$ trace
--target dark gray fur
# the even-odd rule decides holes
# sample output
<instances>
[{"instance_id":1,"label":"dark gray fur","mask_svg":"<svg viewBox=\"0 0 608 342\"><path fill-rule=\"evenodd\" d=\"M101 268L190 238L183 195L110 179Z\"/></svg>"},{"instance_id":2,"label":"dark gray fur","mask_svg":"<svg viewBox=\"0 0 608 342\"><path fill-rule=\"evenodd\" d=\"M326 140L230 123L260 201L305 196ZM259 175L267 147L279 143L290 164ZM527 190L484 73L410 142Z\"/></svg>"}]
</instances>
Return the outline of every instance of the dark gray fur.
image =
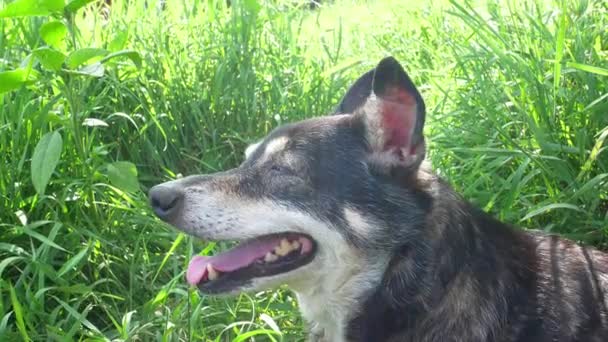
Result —
<instances>
[{"instance_id":1,"label":"dark gray fur","mask_svg":"<svg viewBox=\"0 0 608 342\"><path fill-rule=\"evenodd\" d=\"M379 285L361 294L360 305L349 317L345 341L514 341L608 341L608 313L605 293L608 289L608 256L594 249L580 246L568 240L534 231L525 231L500 222L467 202L454 192L450 186L420 164L385 167L370 161L369 131L361 110L371 93L382 96L385 87L400 87L416 100L418 107L414 143L423 142L424 102L408 76L394 59L388 58L356 82L336 109L337 113L354 114L316 118L280 127L271 133L253 155L236 169L210 176L190 178L188 182L203 183L227 193L253 200L265 198L305 212L336 227L349 243L371 256L389 252L390 262ZM343 215L345 207L354 208L378 224L377 229L364 236L351 229ZM288 145L270 158L260 159L265 143L283 135L289 137Z\"/></svg>"}]
</instances>

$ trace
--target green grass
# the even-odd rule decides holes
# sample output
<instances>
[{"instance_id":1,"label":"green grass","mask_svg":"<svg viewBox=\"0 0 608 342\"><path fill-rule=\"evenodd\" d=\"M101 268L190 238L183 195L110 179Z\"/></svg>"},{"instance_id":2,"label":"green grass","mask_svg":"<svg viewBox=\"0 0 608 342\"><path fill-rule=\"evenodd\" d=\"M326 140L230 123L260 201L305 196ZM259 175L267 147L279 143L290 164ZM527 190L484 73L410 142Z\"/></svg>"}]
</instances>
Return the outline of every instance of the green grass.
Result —
<instances>
[{"instance_id":1,"label":"green grass","mask_svg":"<svg viewBox=\"0 0 608 342\"><path fill-rule=\"evenodd\" d=\"M145 193L151 185L184 174L213 172L237 165L245 146L281 123L330 112L351 81L385 55L395 55L405 66L426 99L430 158L438 172L468 199L507 222L557 232L604 249L608 243L608 7L604 1L488 1L473 3L438 1L410 8L397 0L359 2L342 0L313 11L295 1L233 1L233 8L226 9L223 1L170 1L165 12L157 11L152 0L146 10L143 0L115 1L107 23L98 13L96 2L78 12L62 47L67 52L86 47L138 51L142 60L141 68L125 57L106 64L103 77L80 76L70 71L50 71L34 63L36 80L0 97L0 341L135 340L276 341L302 340L304 335L294 296L288 291L264 292L232 298L207 298L186 287L184 269L191 255L221 247L182 236L155 220L147 206ZM34 49L45 45L38 32L49 17L0 19L0 72L19 68ZM43 193L33 186L31 161L37 143L47 132L58 132L63 140L60 158ZM104 121L106 126L84 125L91 118ZM139 183L132 184L136 171Z\"/></svg>"}]
</instances>

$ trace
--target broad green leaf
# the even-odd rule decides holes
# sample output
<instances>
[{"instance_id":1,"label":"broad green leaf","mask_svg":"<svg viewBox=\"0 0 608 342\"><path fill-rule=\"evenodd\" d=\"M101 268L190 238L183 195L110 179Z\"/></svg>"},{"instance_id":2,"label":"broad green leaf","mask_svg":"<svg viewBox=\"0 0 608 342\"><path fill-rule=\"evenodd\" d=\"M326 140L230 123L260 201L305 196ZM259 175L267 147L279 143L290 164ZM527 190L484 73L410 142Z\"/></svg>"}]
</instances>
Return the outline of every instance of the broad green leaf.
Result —
<instances>
[{"instance_id":1,"label":"broad green leaf","mask_svg":"<svg viewBox=\"0 0 608 342\"><path fill-rule=\"evenodd\" d=\"M598 74L596 75L608 76L608 69L606 69L594 66L578 63L571 62L567 62L566 64L569 68L570 67L584 71L591 73Z\"/></svg>"},{"instance_id":2,"label":"broad green leaf","mask_svg":"<svg viewBox=\"0 0 608 342\"><path fill-rule=\"evenodd\" d=\"M12 315L12 312L8 312L0 321L0 333L3 332L7 331L8 322ZM0 312L6 312L3 307L1 303L0 306ZM1 295L2 295L1 291L0 294Z\"/></svg>"},{"instance_id":3,"label":"broad green leaf","mask_svg":"<svg viewBox=\"0 0 608 342\"><path fill-rule=\"evenodd\" d=\"M61 136L57 131L47 133L43 136L35 148L32 158L31 165L31 176L34 187L40 195L44 194L47 185L53 172L59 161L62 149L62 140Z\"/></svg>"},{"instance_id":4,"label":"broad green leaf","mask_svg":"<svg viewBox=\"0 0 608 342\"><path fill-rule=\"evenodd\" d=\"M256 14L260 11L262 7L257 0L244 0L243 3L243 7L249 12L253 14Z\"/></svg>"},{"instance_id":5,"label":"broad green leaf","mask_svg":"<svg viewBox=\"0 0 608 342\"><path fill-rule=\"evenodd\" d=\"M18 88L27 81L27 71L24 69L17 69L9 71L0 72L0 93L7 92Z\"/></svg>"},{"instance_id":6,"label":"broad green leaf","mask_svg":"<svg viewBox=\"0 0 608 342\"><path fill-rule=\"evenodd\" d=\"M139 190L138 174L136 167L133 163L124 161L118 161L110 164L107 164L106 169L107 175L111 184L124 191L129 192L134 192Z\"/></svg>"},{"instance_id":7,"label":"broad green leaf","mask_svg":"<svg viewBox=\"0 0 608 342\"><path fill-rule=\"evenodd\" d=\"M79 252L67 261L60 269L57 274L58 277L61 277L73 268L78 264L79 264L84 257L88 255L91 245L90 241L89 244Z\"/></svg>"},{"instance_id":8,"label":"broad green leaf","mask_svg":"<svg viewBox=\"0 0 608 342\"><path fill-rule=\"evenodd\" d=\"M42 25L40 29L40 34L42 38L48 45L53 47L61 51L65 46L65 37L68 31L66 26L63 22L59 21L51 21Z\"/></svg>"},{"instance_id":9,"label":"broad green leaf","mask_svg":"<svg viewBox=\"0 0 608 342\"><path fill-rule=\"evenodd\" d=\"M272 330L276 331L277 333L281 333L280 329L274 319L268 315L264 313L260 314L260 319L265 322L268 326L272 328Z\"/></svg>"},{"instance_id":10,"label":"broad green leaf","mask_svg":"<svg viewBox=\"0 0 608 342\"><path fill-rule=\"evenodd\" d=\"M116 116L120 118L122 118L128 121L134 126L136 130L139 130L139 127L132 117L131 118L128 114L121 112L117 112L108 116L108 119L110 119Z\"/></svg>"},{"instance_id":11,"label":"broad green leaf","mask_svg":"<svg viewBox=\"0 0 608 342\"><path fill-rule=\"evenodd\" d=\"M89 307L85 308L83 312L78 312L72 307L68 304L55 296L50 296L55 300L69 313L83 325L95 333L101 334L98 328L94 325L88 320L86 318L86 314L90 309Z\"/></svg>"},{"instance_id":12,"label":"broad green leaf","mask_svg":"<svg viewBox=\"0 0 608 342\"><path fill-rule=\"evenodd\" d=\"M600 132L599 136L590 152L587 160L581 168L581 173L577 177L577 178L581 177L583 173L587 173L593 171L593 166L598 156L602 150L602 146L608 137L608 126Z\"/></svg>"},{"instance_id":13,"label":"broad green leaf","mask_svg":"<svg viewBox=\"0 0 608 342\"><path fill-rule=\"evenodd\" d=\"M108 44L108 49L111 51L118 51L124 49L128 40L128 29L125 28L114 33L114 34L111 40Z\"/></svg>"},{"instance_id":14,"label":"broad green leaf","mask_svg":"<svg viewBox=\"0 0 608 342\"><path fill-rule=\"evenodd\" d=\"M11 253L9 254L21 255L25 255L29 256L31 255L22 248L23 247L18 246L15 244L0 242L0 251L5 251Z\"/></svg>"},{"instance_id":15,"label":"broad green leaf","mask_svg":"<svg viewBox=\"0 0 608 342\"><path fill-rule=\"evenodd\" d=\"M22 306L17 297L14 287L9 283L8 285L10 293L11 302L15 316L17 327L24 341L32 341L27 333L27 330L24 319Z\"/></svg>"},{"instance_id":16,"label":"broad green leaf","mask_svg":"<svg viewBox=\"0 0 608 342\"><path fill-rule=\"evenodd\" d=\"M43 47L33 51L34 56L38 59L43 67L50 70L56 71L60 70L66 58L64 54L56 50L47 47Z\"/></svg>"},{"instance_id":17,"label":"broad green leaf","mask_svg":"<svg viewBox=\"0 0 608 342\"><path fill-rule=\"evenodd\" d=\"M27 260L25 257L19 256L14 256L10 257L7 257L0 261L0 275L1 277L3 273L5 268L10 265L19 261L23 261L27 262Z\"/></svg>"},{"instance_id":18,"label":"broad green leaf","mask_svg":"<svg viewBox=\"0 0 608 342\"><path fill-rule=\"evenodd\" d=\"M22 231L29 236L33 238L38 240L44 244L67 253L65 249L53 241L56 235L57 234L52 232L56 231L61 228L62 224L57 222L56 222L51 230L51 234L47 235L41 234L34 230L35 229L41 226L53 222L51 221L37 221L27 226L19 227L15 228Z\"/></svg>"},{"instance_id":19,"label":"broad green leaf","mask_svg":"<svg viewBox=\"0 0 608 342\"><path fill-rule=\"evenodd\" d=\"M108 127L109 125L104 121L99 119L93 118L86 118L83 122L83 126L94 127Z\"/></svg>"},{"instance_id":20,"label":"broad green leaf","mask_svg":"<svg viewBox=\"0 0 608 342\"><path fill-rule=\"evenodd\" d=\"M105 70L102 64L100 63L93 63L95 64L88 65L79 69L76 71L78 74L95 77L102 77L104 74Z\"/></svg>"},{"instance_id":21,"label":"broad green leaf","mask_svg":"<svg viewBox=\"0 0 608 342\"><path fill-rule=\"evenodd\" d=\"M83 48L72 52L68 57L66 63L69 68L74 69L83 64L94 58L103 57L107 55L108 51L104 49L94 48Z\"/></svg>"},{"instance_id":22,"label":"broad green leaf","mask_svg":"<svg viewBox=\"0 0 608 342\"><path fill-rule=\"evenodd\" d=\"M121 51L115 52L110 54L106 56L99 62L104 63L105 63L109 61L114 58L123 57L123 56L128 58L139 68L141 67L142 63L142 59L139 53L135 51L131 50L123 50Z\"/></svg>"},{"instance_id":23,"label":"broad green leaf","mask_svg":"<svg viewBox=\"0 0 608 342\"><path fill-rule=\"evenodd\" d=\"M177 248L183 240L185 236L185 235L180 233L174 241L172 245L165 255L153 278L152 282L156 281L156 279L161 271L168 260L173 254Z\"/></svg>"},{"instance_id":24,"label":"broad green leaf","mask_svg":"<svg viewBox=\"0 0 608 342\"><path fill-rule=\"evenodd\" d=\"M105 69L103 65L98 62L93 64L85 66L77 70L65 70L69 73L79 75L97 77L101 77L104 75Z\"/></svg>"},{"instance_id":25,"label":"broad green leaf","mask_svg":"<svg viewBox=\"0 0 608 342\"><path fill-rule=\"evenodd\" d=\"M28 218L27 217L27 216L23 210L17 210L14 214L22 225L27 225Z\"/></svg>"},{"instance_id":26,"label":"broad green leaf","mask_svg":"<svg viewBox=\"0 0 608 342\"><path fill-rule=\"evenodd\" d=\"M96 0L71 0L65 7L65 8L68 12L73 13L77 11L79 9Z\"/></svg>"},{"instance_id":27,"label":"broad green leaf","mask_svg":"<svg viewBox=\"0 0 608 342\"><path fill-rule=\"evenodd\" d=\"M151 306L151 307L155 308L160 304L164 302L168 296L168 293L166 289L162 288L157 294L154 299L148 302L147 305Z\"/></svg>"},{"instance_id":28,"label":"broad green leaf","mask_svg":"<svg viewBox=\"0 0 608 342\"><path fill-rule=\"evenodd\" d=\"M122 322L121 320L122 325L123 326L125 331L132 331L131 325L135 325L133 321L133 314L137 313L135 312L137 311L133 310L128 312L122 317ZM128 335L124 337L127 337L128 339Z\"/></svg>"},{"instance_id":29,"label":"broad green leaf","mask_svg":"<svg viewBox=\"0 0 608 342\"><path fill-rule=\"evenodd\" d=\"M92 286L88 286L80 283L68 286L63 286L56 288L57 290L65 293L78 294L85 294L91 292L93 288Z\"/></svg>"},{"instance_id":30,"label":"broad green leaf","mask_svg":"<svg viewBox=\"0 0 608 342\"><path fill-rule=\"evenodd\" d=\"M567 209L582 212L584 211L577 206L567 203L553 203L551 204L550 204L534 210L530 212L523 218L519 221L524 221L549 211L557 209Z\"/></svg>"},{"instance_id":31,"label":"broad green leaf","mask_svg":"<svg viewBox=\"0 0 608 342\"><path fill-rule=\"evenodd\" d=\"M601 188L604 178L608 177L608 173L604 173L596 176L591 179L584 184L573 194L571 198L575 199L587 194L594 194L597 188Z\"/></svg>"},{"instance_id":32,"label":"broad green leaf","mask_svg":"<svg viewBox=\"0 0 608 342\"><path fill-rule=\"evenodd\" d=\"M257 329L255 330L251 330L237 336L233 341L234 342L241 342L246 341L250 339L255 336L263 336L273 341L277 341L271 335L280 336L280 333L267 329Z\"/></svg>"},{"instance_id":33,"label":"broad green leaf","mask_svg":"<svg viewBox=\"0 0 608 342\"><path fill-rule=\"evenodd\" d=\"M0 11L0 18L30 16L43 16L48 15L54 12L59 12L63 10L64 6L64 0L17 0L10 3Z\"/></svg>"}]
</instances>

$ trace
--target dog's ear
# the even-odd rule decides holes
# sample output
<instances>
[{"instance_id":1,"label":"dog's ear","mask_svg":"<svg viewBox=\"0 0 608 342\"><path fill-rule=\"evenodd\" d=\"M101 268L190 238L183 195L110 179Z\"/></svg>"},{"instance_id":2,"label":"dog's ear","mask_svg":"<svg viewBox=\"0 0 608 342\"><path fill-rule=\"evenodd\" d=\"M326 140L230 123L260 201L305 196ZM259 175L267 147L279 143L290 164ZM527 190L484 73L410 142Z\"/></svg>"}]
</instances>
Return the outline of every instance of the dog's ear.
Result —
<instances>
[{"instance_id":1,"label":"dog's ear","mask_svg":"<svg viewBox=\"0 0 608 342\"><path fill-rule=\"evenodd\" d=\"M372 82L372 93L357 114L362 116L366 130L366 137L372 151L370 161L384 168L402 167L411 168L417 168L424 158L425 150L423 131L425 116L425 105L420 94L403 68L392 56L381 60L375 69Z\"/></svg>"},{"instance_id":2,"label":"dog's ear","mask_svg":"<svg viewBox=\"0 0 608 342\"><path fill-rule=\"evenodd\" d=\"M366 102L371 93L374 74L375 69L372 69L360 77L349 89L334 112L333 114L352 114Z\"/></svg>"}]
</instances>

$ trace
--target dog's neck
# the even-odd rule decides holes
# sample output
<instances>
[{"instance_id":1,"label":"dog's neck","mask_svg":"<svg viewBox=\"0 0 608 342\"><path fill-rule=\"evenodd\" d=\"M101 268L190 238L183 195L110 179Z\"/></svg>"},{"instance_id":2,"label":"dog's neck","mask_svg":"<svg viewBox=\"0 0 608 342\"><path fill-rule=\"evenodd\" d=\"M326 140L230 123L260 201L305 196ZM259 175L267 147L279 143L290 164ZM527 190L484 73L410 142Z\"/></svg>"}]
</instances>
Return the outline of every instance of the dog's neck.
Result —
<instances>
[{"instance_id":1,"label":"dog's neck","mask_svg":"<svg viewBox=\"0 0 608 342\"><path fill-rule=\"evenodd\" d=\"M309 341L340 342L346 341L346 330L349 321L359 314L362 304L362 299L373 289L379 286L388 261L381 258L374 264L361 265L361 263L354 262L343 267L337 267L333 272L323 275L323 281L304 282L303 286L299 286L293 289L298 299L300 310L309 327L310 332ZM352 260L358 256L343 256L345 260Z\"/></svg>"},{"instance_id":2,"label":"dog's neck","mask_svg":"<svg viewBox=\"0 0 608 342\"><path fill-rule=\"evenodd\" d=\"M351 319L348 324L346 341L438 341L442 340L479 341L492 340L500 327L509 317L499 316L507 312L506 304L516 298L522 298L527 295L533 276L528 263L534 259L534 246L524 234L498 221L467 203L446 184L436 177L425 179L424 189L434 200L426 221L421 240L396 251L383 276L382 284L366 298L358 316ZM505 284L521 284L520 287L507 288ZM456 329L467 325L470 329ZM489 260L488 255L497 257ZM465 332L462 336L456 334Z\"/></svg>"},{"instance_id":3,"label":"dog's neck","mask_svg":"<svg viewBox=\"0 0 608 342\"><path fill-rule=\"evenodd\" d=\"M491 327L496 327L506 318L497 316L497 312L506 312L505 308L495 308L496 303L504 303L512 297L525 293L525 289L504 289L502 283L526 283L526 278L513 282L513 277L530 277L523 265L534 249L523 235L470 205L453 191L450 186L431 174L421 176L421 189L433 199L419 240L395 250L383 257L379 257L377 265L366 264L362 267L360 262L348 263L360 256L348 255L337 256L344 264L315 281L302 283L298 288L292 287L297 295L302 315L308 323L311 332L310 341L390 341L397 335L396 341L424 341L428 332L438 333L447 340L452 339L452 328L462 325L471 326L466 336L461 336L455 340L486 340L495 334ZM499 260L486 260L484 255L501 255L500 260L511 260L509 265L501 264ZM498 274L494 282L480 278ZM480 289L481 284L493 284L493 288ZM473 327L486 327L477 331ZM505 299L496 302L497 297ZM494 253L486 253L489 248Z\"/></svg>"}]
</instances>

